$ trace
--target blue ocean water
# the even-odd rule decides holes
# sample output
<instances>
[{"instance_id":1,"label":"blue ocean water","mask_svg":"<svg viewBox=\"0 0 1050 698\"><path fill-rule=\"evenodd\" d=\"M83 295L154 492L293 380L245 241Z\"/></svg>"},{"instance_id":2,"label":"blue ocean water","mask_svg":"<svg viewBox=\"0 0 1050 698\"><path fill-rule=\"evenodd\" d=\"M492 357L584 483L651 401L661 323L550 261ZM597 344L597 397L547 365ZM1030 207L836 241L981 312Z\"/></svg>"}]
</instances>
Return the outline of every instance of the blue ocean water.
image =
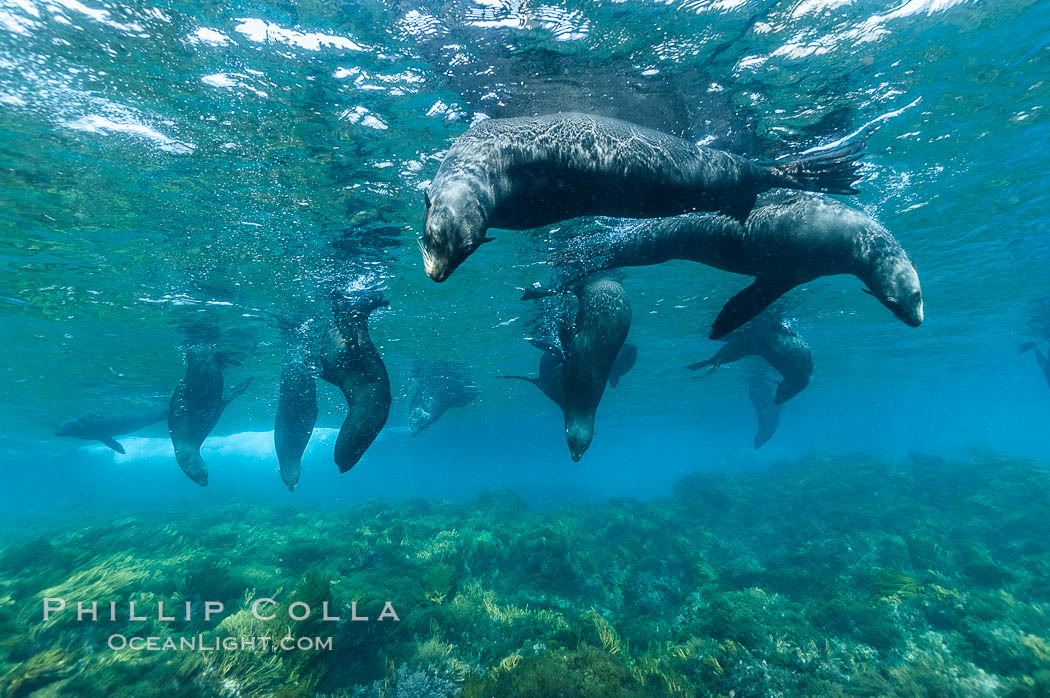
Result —
<instances>
[{"instance_id":1,"label":"blue ocean water","mask_svg":"<svg viewBox=\"0 0 1050 698\"><path fill-rule=\"evenodd\" d=\"M742 0L622 1L390 0L219 3L87 0L0 0L0 340L7 356L0 374L0 523L9 542L62 530L81 516L119 517L159 509L203 514L231 504L310 511L379 500L473 501L480 489L509 488L539 512L623 497L660 502L692 471L761 474L772 465L823 458L871 458L898 463L916 452L967 462L973 452L1050 462L1050 390L1031 353L1018 353L1020 343L1050 341L1050 179L1050 8L1034 0ZM548 275L547 255L574 237L618 222L580 219L533 231L500 231L444 284L427 279L416 243L423 226L423 193L455 138L481 119L577 110L617 117L767 162L847 139L867 139L858 196L840 198L882 223L908 251L921 277L926 321L916 329L899 322L850 276L823 277L790 292L781 306L786 321L813 347L812 385L785 405L776 436L756 451L746 364L728 366L699 381L683 368L719 349L706 333L722 305L751 279L686 262L626 270L621 278L634 310L629 340L640 348L637 364L600 402L593 445L578 464L569 459L560 411L531 386L497 376L534 373L540 354L524 340L537 332L541 306L518 300L521 288ZM338 389L319 382L320 416L295 493L288 493L277 473L272 431L284 345L283 321L328 316L332 288L383 287L391 305L374 313L369 329L391 376L394 400L386 427L358 465L342 476L331 462L334 439L347 407ZM121 438L123 456L99 444L54 437L56 424L87 412L165 405L183 372L185 346L199 341L241 354L244 365L226 370L227 385L254 376L250 390L232 403L203 449L211 484L201 489L178 470L164 423ZM412 367L420 360L452 361L477 385L479 396L413 438L407 429ZM998 669L1004 678L1050 668Z\"/></svg>"}]
</instances>

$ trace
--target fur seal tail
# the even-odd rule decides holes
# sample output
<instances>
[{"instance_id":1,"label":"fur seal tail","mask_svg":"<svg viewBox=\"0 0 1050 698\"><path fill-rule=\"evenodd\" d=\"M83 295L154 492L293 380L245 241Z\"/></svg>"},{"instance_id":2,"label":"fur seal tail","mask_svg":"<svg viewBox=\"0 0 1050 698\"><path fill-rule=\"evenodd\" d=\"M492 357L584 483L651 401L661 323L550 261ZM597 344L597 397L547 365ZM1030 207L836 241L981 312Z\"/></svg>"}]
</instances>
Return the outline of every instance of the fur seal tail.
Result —
<instances>
[{"instance_id":1,"label":"fur seal tail","mask_svg":"<svg viewBox=\"0 0 1050 698\"><path fill-rule=\"evenodd\" d=\"M842 145L822 151L814 155L768 168L773 186L806 191L834 194L850 195L860 193L852 186L859 176L859 162L865 143L860 141Z\"/></svg>"}]
</instances>

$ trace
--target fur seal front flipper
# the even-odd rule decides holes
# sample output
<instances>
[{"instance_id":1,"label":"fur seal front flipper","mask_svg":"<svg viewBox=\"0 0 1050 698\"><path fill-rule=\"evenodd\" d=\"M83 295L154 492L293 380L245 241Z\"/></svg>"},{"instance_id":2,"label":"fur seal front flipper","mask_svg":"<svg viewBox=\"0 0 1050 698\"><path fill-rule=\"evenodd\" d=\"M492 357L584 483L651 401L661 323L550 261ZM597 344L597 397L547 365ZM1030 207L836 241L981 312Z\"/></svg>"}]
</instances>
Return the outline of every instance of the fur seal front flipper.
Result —
<instances>
[{"instance_id":1,"label":"fur seal front flipper","mask_svg":"<svg viewBox=\"0 0 1050 698\"><path fill-rule=\"evenodd\" d=\"M565 361L562 371L563 408L566 437L572 459L578 462L593 440L595 415L614 363L625 342L631 323L631 306L622 285L606 278L582 284L577 290L577 307L575 314L567 313L559 328Z\"/></svg>"},{"instance_id":2,"label":"fur seal front flipper","mask_svg":"<svg viewBox=\"0 0 1050 698\"><path fill-rule=\"evenodd\" d=\"M295 490L300 477L302 457L316 424L318 411L315 376L307 364L308 352L302 344L295 343L287 349L283 360L277 409L274 426L274 443L282 480L290 492Z\"/></svg>"},{"instance_id":3,"label":"fur seal front flipper","mask_svg":"<svg viewBox=\"0 0 1050 698\"><path fill-rule=\"evenodd\" d=\"M799 284L799 281L764 277L759 277L752 284L735 295L726 303L714 321L709 339L715 340L723 338L755 317L776 300Z\"/></svg>"},{"instance_id":4,"label":"fur seal front flipper","mask_svg":"<svg viewBox=\"0 0 1050 698\"><path fill-rule=\"evenodd\" d=\"M564 409L564 401L562 379L564 360L561 349L553 343L540 340L528 339L529 342L538 348L545 349L540 359L538 377L534 378L529 376L511 375L498 376L498 378L522 380L533 384L549 399L560 408Z\"/></svg>"},{"instance_id":5,"label":"fur seal front flipper","mask_svg":"<svg viewBox=\"0 0 1050 698\"><path fill-rule=\"evenodd\" d=\"M341 472L347 472L357 463L378 435L388 419L391 400L390 380L383 360L371 340L368 331L368 319L373 310L389 305L379 291L366 291L349 297L339 292L334 293L332 302L335 325L323 341L320 352L321 378L339 388L346 398L349 411L340 429L334 449L334 459Z\"/></svg>"},{"instance_id":6,"label":"fur seal front flipper","mask_svg":"<svg viewBox=\"0 0 1050 698\"><path fill-rule=\"evenodd\" d=\"M783 404L775 402L775 396L777 389L777 382L766 375L764 370L750 374L748 383L750 400L756 412L757 426L753 447L757 450L770 440L778 428Z\"/></svg>"},{"instance_id":7,"label":"fur seal front flipper","mask_svg":"<svg viewBox=\"0 0 1050 698\"><path fill-rule=\"evenodd\" d=\"M609 377L609 387L616 388L620 379L633 368L637 360L638 352L638 348L635 344L629 343L625 343L618 355L611 369Z\"/></svg>"},{"instance_id":8,"label":"fur seal front flipper","mask_svg":"<svg viewBox=\"0 0 1050 698\"><path fill-rule=\"evenodd\" d=\"M1044 355L1035 342L1026 342L1019 347L1019 351L1023 353L1029 351L1033 351L1036 357L1037 362L1047 380L1048 386L1050 386L1050 357Z\"/></svg>"},{"instance_id":9,"label":"fur seal front flipper","mask_svg":"<svg viewBox=\"0 0 1050 698\"><path fill-rule=\"evenodd\" d=\"M103 437L99 439L99 441L114 451L121 454L126 454L124 447L118 442L114 439L109 437Z\"/></svg>"}]
</instances>

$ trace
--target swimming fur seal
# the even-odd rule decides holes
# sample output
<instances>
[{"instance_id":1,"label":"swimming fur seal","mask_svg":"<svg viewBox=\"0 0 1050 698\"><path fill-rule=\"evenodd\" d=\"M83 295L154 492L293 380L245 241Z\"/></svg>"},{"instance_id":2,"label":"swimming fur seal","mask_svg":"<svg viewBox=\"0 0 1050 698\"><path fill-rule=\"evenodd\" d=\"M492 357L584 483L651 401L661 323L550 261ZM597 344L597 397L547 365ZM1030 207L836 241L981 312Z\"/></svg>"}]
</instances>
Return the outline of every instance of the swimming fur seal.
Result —
<instances>
[{"instance_id":1,"label":"swimming fur seal","mask_svg":"<svg viewBox=\"0 0 1050 698\"><path fill-rule=\"evenodd\" d=\"M301 343L293 343L287 350L283 361L277 409L274 426L274 443L282 480L290 492L294 490L300 478L302 457L317 421L318 411L315 375L309 365L309 352Z\"/></svg>"},{"instance_id":2,"label":"swimming fur seal","mask_svg":"<svg viewBox=\"0 0 1050 698\"><path fill-rule=\"evenodd\" d=\"M1020 352L1033 351L1035 354L1037 362L1043 372L1050 387L1050 358L1042 353L1035 342L1026 342L1019 347Z\"/></svg>"},{"instance_id":3,"label":"swimming fur seal","mask_svg":"<svg viewBox=\"0 0 1050 698\"><path fill-rule=\"evenodd\" d=\"M547 397L559 407L562 407L563 400L562 383L562 370L564 359L561 348L551 343L542 340L530 338L529 342L543 351L540 360L538 373L536 377L520 375L501 375L496 378L521 380L534 384ZM625 343L615 360L609 376L609 386L615 388L620 378L634 366L637 358L637 347L630 343Z\"/></svg>"},{"instance_id":4,"label":"swimming fur seal","mask_svg":"<svg viewBox=\"0 0 1050 698\"><path fill-rule=\"evenodd\" d=\"M612 237L605 233L588 237L552 257L558 281L549 287L538 283L525 290L522 299L539 298L575 284L579 279L595 271L632 266L646 266L676 260L694 261L727 271L757 277L753 284L729 299L715 320L709 337L719 340L760 313L764 308L791 289L825 275L853 274L868 286L864 290L890 309L896 317L913 328L923 322L923 304L919 277L905 250L885 228L863 213L832 199L816 196L796 196L784 201L756 206L744 225L724 215L694 214L644 222Z\"/></svg>"},{"instance_id":5,"label":"swimming fur seal","mask_svg":"<svg viewBox=\"0 0 1050 698\"><path fill-rule=\"evenodd\" d=\"M776 391L774 403L781 404L796 395L808 385L812 374L813 364L809 346L804 340L778 320L760 319L734 332L719 351L710 359L689 365L687 369L694 370L710 366L709 375L722 365L734 362L747 356L758 355L782 375L783 379Z\"/></svg>"},{"instance_id":6,"label":"swimming fur seal","mask_svg":"<svg viewBox=\"0 0 1050 698\"><path fill-rule=\"evenodd\" d=\"M201 445L217 424L226 406L247 389L253 378L249 378L233 388L224 396L223 369L230 365L242 365L236 355L228 352L216 352L211 346L199 345L186 350L187 369L185 376L178 384L172 396L167 416L169 431L174 448L177 462L188 477L201 486L208 485L208 469L200 454Z\"/></svg>"},{"instance_id":7,"label":"swimming fur seal","mask_svg":"<svg viewBox=\"0 0 1050 698\"><path fill-rule=\"evenodd\" d=\"M775 401L775 396L777 389L777 382L763 370L752 372L748 377L749 398L755 410L757 419L757 428L754 440L754 446L756 450L768 442L777 430L783 405Z\"/></svg>"},{"instance_id":8,"label":"swimming fur seal","mask_svg":"<svg viewBox=\"0 0 1050 698\"><path fill-rule=\"evenodd\" d=\"M99 441L114 451L124 454L125 450L121 444L114 439L115 436L132 433L152 424L164 421L168 413L168 407L158 407L137 412L112 415L97 413L90 413L62 423L56 428L56 436Z\"/></svg>"},{"instance_id":9,"label":"swimming fur seal","mask_svg":"<svg viewBox=\"0 0 1050 698\"><path fill-rule=\"evenodd\" d=\"M699 146L678 137L619 120L591 115L569 113L480 121L454 142L425 194L424 236L420 242L426 274L441 283L485 241L488 228L526 230L581 216L655 218L697 211L718 211L742 220L747 218L759 193L776 187L853 195L862 143L846 144L800 160L769 166L719 150Z\"/></svg>"},{"instance_id":10,"label":"swimming fur seal","mask_svg":"<svg viewBox=\"0 0 1050 698\"><path fill-rule=\"evenodd\" d=\"M564 354L564 364L562 368L562 404L567 442L572 460L579 461L593 439L595 413L602 396L614 362L622 348L631 324L631 307L623 287L617 282L605 279L584 283L577 291L578 304L575 313L567 313L559 327L560 339Z\"/></svg>"},{"instance_id":11,"label":"swimming fur seal","mask_svg":"<svg viewBox=\"0 0 1050 698\"><path fill-rule=\"evenodd\" d=\"M414 365L412 377L414 384L414 390L410 399L408 421L411 434L415 436L439 419L448 409L465 407L477 397L479 392L476 386L472 384L455 368L443 362L425 362Z\"/></svg>"},{"instance_id":12,"label":"swimming fur seal","mask_svg":"<svg viewBox=\"0 0 1050 698\"><path fill-rule=\"evenodd\" d=\"M341 390L347 400L349 411L340 429L335 446L334 459L340 471L345 473L355 465L380 432L388 418L391 401L390 381L385 366L368 333L368 317L375 309L390 305L379 291L368 291L348 296L336 291L332 302L335 325L322 341L320 353L321 377Z\"/></svg>"}]
</instances>

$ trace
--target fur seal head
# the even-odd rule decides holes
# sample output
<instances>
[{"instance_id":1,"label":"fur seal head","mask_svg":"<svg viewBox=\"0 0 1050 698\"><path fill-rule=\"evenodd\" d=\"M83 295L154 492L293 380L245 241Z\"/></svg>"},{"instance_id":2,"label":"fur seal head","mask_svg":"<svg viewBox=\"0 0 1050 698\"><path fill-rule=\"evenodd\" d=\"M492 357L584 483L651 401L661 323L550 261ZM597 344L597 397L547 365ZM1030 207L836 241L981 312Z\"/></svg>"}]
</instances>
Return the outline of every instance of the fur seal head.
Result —
<instances>
[{"instance_id":1,"label":"fur seal head","mask_svg":"<svg viewBox=\"0 0 1050 698\"><path fill-rule=\"evenodd\" d=\"M426 273L436 282L441 282L448 278L456 268L484 243L492 240L484 235L487 226L486 217L475 193L464 183L452 183L443 182L444 186L432 187L425 195L426 211L424 225L424 235L420 243Z\"/></svg>"},{"instance_id":2,"label":"fur seal head","mask_svg":"<svg viewBox=\"0 0 1050 698\"><path fill-rule=\"evenodd\" d=\"M889 240L883 239L882 249L875 250L869 274L865 274L862 278L869 286L865 291L873 296L893 312L896 317L911 327L917 327L922 324L924 318L922 292L917 271L903 248Z\"/></svg>"}]
</instances>

